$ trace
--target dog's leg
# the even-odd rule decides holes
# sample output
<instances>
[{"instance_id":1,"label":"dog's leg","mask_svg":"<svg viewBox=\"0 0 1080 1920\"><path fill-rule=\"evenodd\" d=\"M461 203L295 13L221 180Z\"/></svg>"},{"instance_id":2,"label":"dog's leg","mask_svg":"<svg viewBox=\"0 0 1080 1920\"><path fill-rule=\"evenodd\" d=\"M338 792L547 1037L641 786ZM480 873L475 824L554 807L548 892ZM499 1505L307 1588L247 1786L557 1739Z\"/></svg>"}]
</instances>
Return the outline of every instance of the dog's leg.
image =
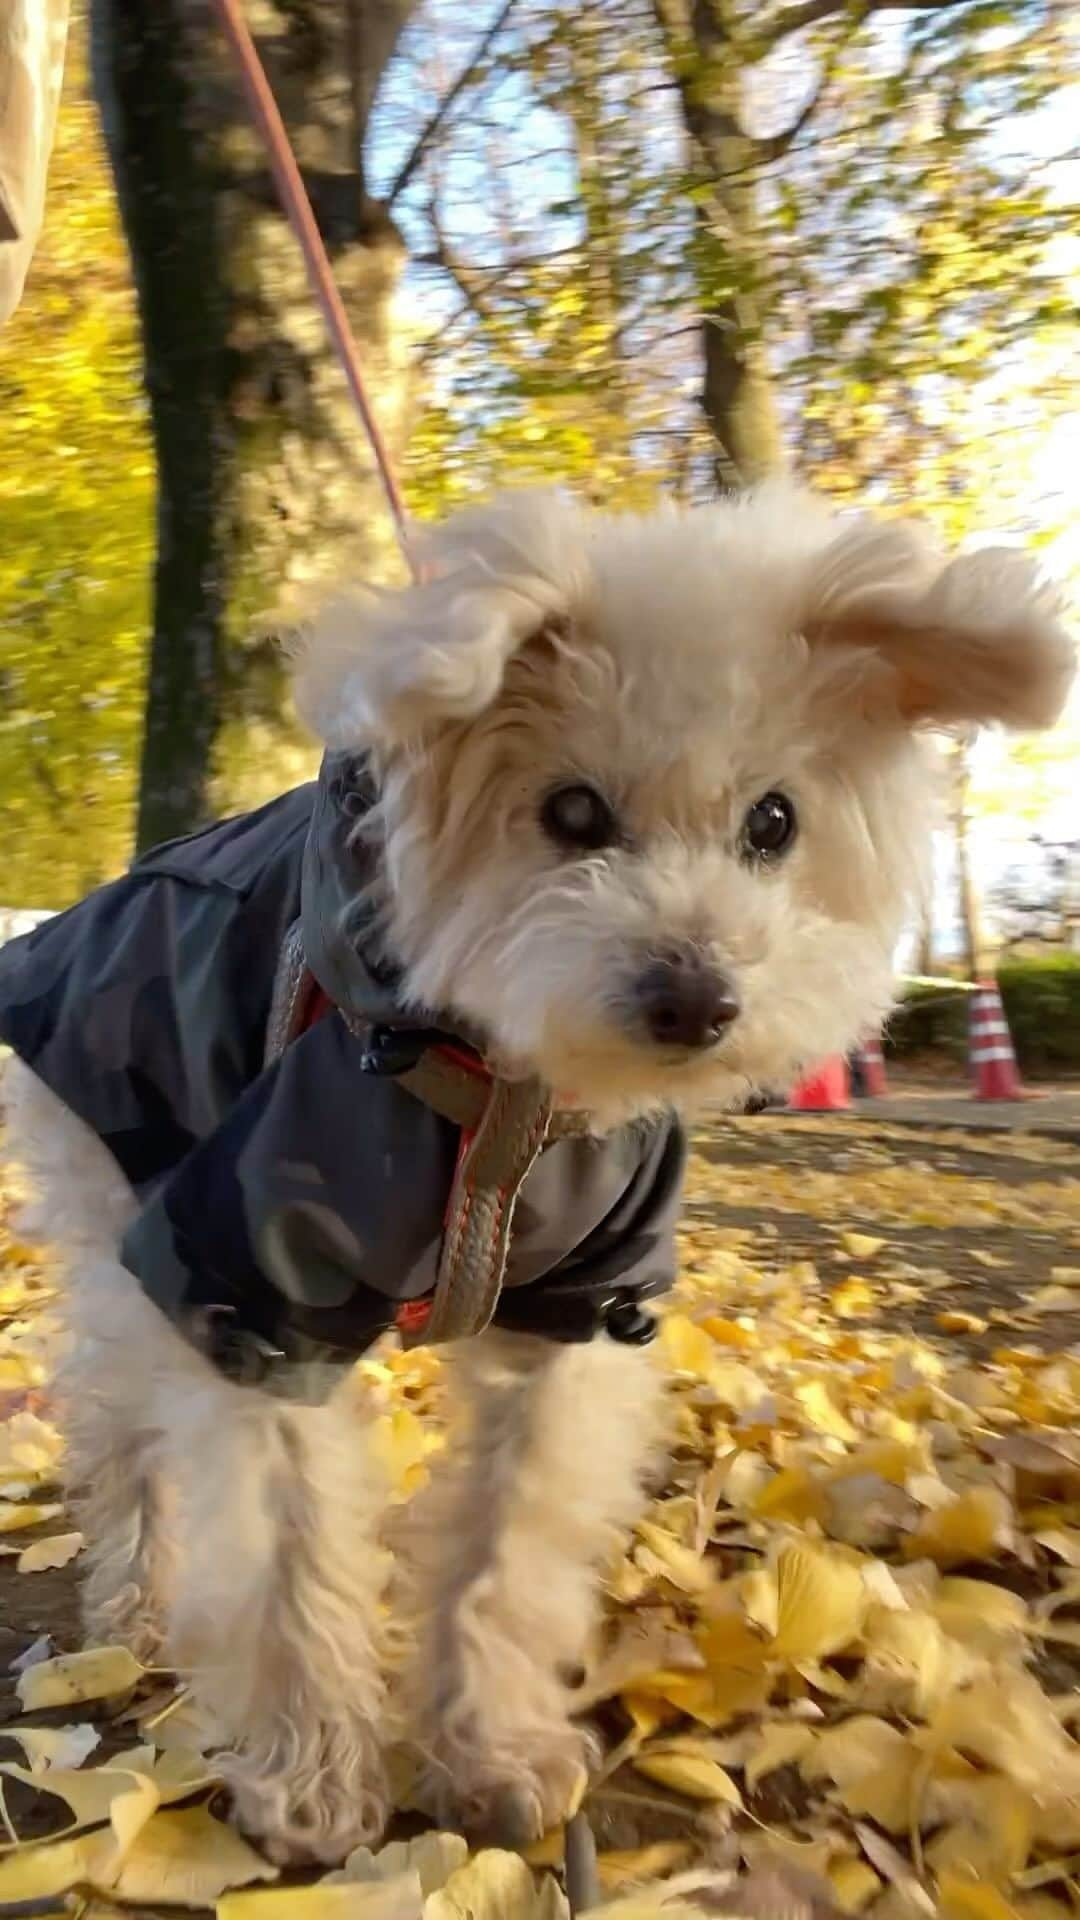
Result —
<instances>
[{"instance_id":1,"label":"dog's leg","mask_svg":"<svg viewBox=\"0 0 1080 1920\"><path fill-rule=\"evenodd\" d=\"M421 1792L441 1819L459 1817L470 1830L519 1843L542 1832L565 1812L586 1758L585 1741L570 1721L570 1678L583 1659L598 1603L597 1571L640 1506L642 1474L658 1437L659 1375L645 1354L601 1336L590 1345L562 1347L528 1337L493 1334L464 1345L452 1358L451 1386L466 1389L469 1428L402 1527L403 1582L425 1623L403 1703L407 1731L426 1761Z\"/></svg>"},{"instance_id":2,"label":"dog's leg","mask_svg":"<svg viewBox=\"0 0 1080 1920\"><path fill-rule=\"evenodd\" d=\"M277 1861L339 1861L351 1847L378 1840L388 1811L377 1727L383 1703L378 1617L390 1561L378 1538L385 1502L383 1477L371 1458L369 1419L349 1378L325 1406L303 1406L221 1380L208 1369L196 1394L179 1373L161 1394L165 1474L177 1490L182 1544L165 1651L179 1671L190 1677L197 1706L215 1742L228 1748L222 1767L242 1824L259 1834Z\"/></svg>"},{"instance_id":3,"label":"dog's leg","mask_svg":"<svg viewBox=\"0 0 1080 1920\"><path fill-rule=\"evenodd\" d=\"M3 1093L11 1156L27 1187L20 1229L56 1247L65 1273L59 1395L74 1510L85 1535L84 1615L92 1638L126 1643L146 1662L174 1661L190 1679L198 1708L210 1732L233 1749L225 1764L243 1822L267 1837L277 1857L339 1858L352 1846L376 1838L386 1814L381 1764L373 1729L381 1699L375 1626L387 1563L376 1539L384 1498L350 1381L326 1407L300 1406L231 1384L186 1343L117 1260L117 1245L137 1202L103 1145L21 1062L4 1069Z\"/></svg>"},{"instance_id":4,"label":"dog's leg","mask_svg":"<svg viewBox=\"0 0 1080 1920\"><path fill-rule=\"evenodd\" d=\"M144 1341L156 1335L160 1317L116 1258L120 1236L136 1209L135 1197L115 1162L98 1138L17 1058L6 1063L0 1089L7 1133L6 1150L22 1192L17 1217L20 1231L47 1244L56 1258L61 1285L60 1334L54 1391L66 1445L65 1473L73 1515L86 1537L82 1563L84 1620L90 1638L123 1643L148 1663L159 1655L168 1548L152 1466L152 1417L145 1390L147 1374L138 1356Z\"/></svg>"},{"instance_id":5,"label":"dog's leg","mask_svg":"<svg viewBox=\"0 0 1080 1920\"><path fill-rule=\"evenodd\" d=\"M90 1642L125 1645L148 1666L160 1662L177 1543L173 1517L168 1513L169 1490L161 1475L153 1386L158 1348L178 1338L117 1259L105 1257L81 1266L67 1303L65 1348L55 1383L58 1415L65 1441L65 1473L72 1513L84 1535L81 1600L84 1629Z\"/></svg>"}]
</instances>

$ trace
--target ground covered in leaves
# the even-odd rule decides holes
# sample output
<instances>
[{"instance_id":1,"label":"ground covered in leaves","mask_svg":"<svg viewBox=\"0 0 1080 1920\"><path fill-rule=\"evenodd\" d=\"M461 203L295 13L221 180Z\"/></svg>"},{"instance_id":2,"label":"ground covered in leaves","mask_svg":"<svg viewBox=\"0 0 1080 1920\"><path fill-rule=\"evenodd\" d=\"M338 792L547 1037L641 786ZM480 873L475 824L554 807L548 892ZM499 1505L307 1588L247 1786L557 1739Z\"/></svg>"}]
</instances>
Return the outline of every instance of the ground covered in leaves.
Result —
<instances>
[{"instance_id":1,"label":"ground covered in leaves","mask_svg":"<svg viewBox=\"0 0 1080 1920\"><path fill-rule=\"evenodd\" d=\"M608 1619L589 1658L581 1705L599 1727L605 1757L583 1801L599 1850L599 1890L608 1920L686 1920L695 1912L810 1920L836 1912L902 1920L1070 1920L1080 1900L1080 1322L1080 1183L1075 1146L1042 1138L879 1127L855 1120L764 1116L716 1126L700 1137L690 1177L681 1290L666 1312L659 1350L671 1381L672 1465L626 1552L607 1571ZM21 1247L0 1229L0 1819L0 1914L211 1912L226 1920L556 1920L567 1911L557 1872L565 1837L554 1833L525 1861L434 1834L352 1857L340 1874L311 1888L289 1887L230 1826L176 1687L111 1650L78 1656L73 1597L80 1546L56 1490L60 1447L48 1405L50 1278L44 1250ZM438 1364L420 1353L365 1362L403 1498L423 1479L438 1439Z\"/></svg>"}]
</instances>

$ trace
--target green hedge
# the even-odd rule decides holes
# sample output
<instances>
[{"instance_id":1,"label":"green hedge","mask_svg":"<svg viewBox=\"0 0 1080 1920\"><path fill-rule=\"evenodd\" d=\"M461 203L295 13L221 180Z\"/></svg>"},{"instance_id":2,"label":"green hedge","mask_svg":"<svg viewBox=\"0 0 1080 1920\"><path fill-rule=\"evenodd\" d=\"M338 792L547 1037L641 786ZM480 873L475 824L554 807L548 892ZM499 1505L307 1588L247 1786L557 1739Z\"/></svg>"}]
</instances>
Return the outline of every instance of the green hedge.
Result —
<instances>
[{"instance_id":1,"label":"green hedge","mask_svg":"<svg viewBox=\"0 0 1080 1920\"><path fill-rule=\"evenodd\" d=\"M1029 1072L1080 1071L1080 955L1062 954L1001 964L997 976L1019 1066ZM891 1019L885 1050L900 1059L932 1054L965 1063L968 1049L969 995L941 997L934 989L911 987Z\"/></svg>"}]
</instances>

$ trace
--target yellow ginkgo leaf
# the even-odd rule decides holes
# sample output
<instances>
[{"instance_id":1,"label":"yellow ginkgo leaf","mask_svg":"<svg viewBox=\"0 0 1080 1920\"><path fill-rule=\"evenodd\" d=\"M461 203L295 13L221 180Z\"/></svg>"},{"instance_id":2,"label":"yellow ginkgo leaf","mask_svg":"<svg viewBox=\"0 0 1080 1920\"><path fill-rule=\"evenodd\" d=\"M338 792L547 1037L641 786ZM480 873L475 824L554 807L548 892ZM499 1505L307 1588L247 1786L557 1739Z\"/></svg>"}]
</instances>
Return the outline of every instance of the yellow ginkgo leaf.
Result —
<instances>
[{"instance_id":1,"label":"yellow ginkgo leaf","mask_svg":"<svg viewBox=\"0 0 1080 1920\"><path fill-rule=\"evenodd\" d=\"M803 1523L808 1519L821 1520L826 1510L827 1494L824 1484L802 1467L791 1467L775 1475L761 1490L753 1501L752 1510L756 1518Z\"/></svg>"},{"instance_id":2,"label":"yellow ginkgo leaf","mask_svg":"<svg viewBox=\"0 0 1080 1920\"><path fill-rule=\"evenodd\" d=\"M356 1847L336 1874L324 1874L322 1885L331 1885L337 1882L368 1882L372 1880L400 1880L403 1874L417 1874L423 1897L437 1892L469 1858L469 1848L459 1834L438 1834L431 1832L411 1839L394 1839L375 1853L368 1847Z\"/></svg>"},{"instance_id":3,"label":"yellow ginkgo leaf","mask_svg":"<svg viewBox=\"0 0 1080 1920\"><path fill-rule=\"evenodd\" d=\"M940 1827L926 1849L926 1859L938 1875L950 1870L1003 1885L1024 1868L1034 1840L1034 1804L1030 1797L1017 1789L1011 1781L977 1773L973 1779L936 1785L931 1813L934 1817L948 1805L951 1788L959 1789L954 1803L964 1814L955 1824Z\"/></svg>"},{"instance_id":4,"label":"yellow ginkgo leaf","mask_svg":"<svg viewBox=\"0 0 1080 1920\"><path fill-rule=\"evenodd\" d=\"M829 1382L823 1378L813 1378L795 1385L794 1396L809 1427L816 1432L849 1443L855 1442L858 1437L857 1431L837 1404Z\"/></svg>"},{"instance_id":5,"label":"yellow ginkgo leaf","mask_svg":"<svg viewBox=\"0 0 1080 1920\"><path fill-rule=\"evenodd\" d=\"M373 1422L371 1439L376 1456L387 1475L394 1492L400 1496L411 1494L427 1479L426 1460L436 1442L430 1428L423 1423L412 1408L403 1405Z\"/></svg>"},{"instance_id":6,"label":"yellow ginkgo leaf","mask_svg":"<svg viewBox=\"0 0 1080 1920\"><path fill-rule=\"evenodd\" d=\"M829 1295L829 1304L834 1314L841 1319L857 1319L873 1312L876 1302L875 1290L865 1279L852 1275L833 1288Z\"/></svg>"},{"instance_id":7,"label":"yellow ginkgo leaf","mask_svg":"<svg viewBox=\"0 0 1080 1920\"><path fill-rule=\"evenodd\" d=\"M82 1532L74 1531L64 1534L50 1536L35 1542L23 1549L17 1561L17 1572L29 1573L62 1568L71 1562L81 1550L84 1544Z\"/></svg>"},{"instance_id":8,"label":"yellow ginkgo leaf","mask_svg":"<svg viewBox=\"0 0 1080 1920\"><path fill-rule=\"evenodd\" d=\"M784 1546L776 1561L778 1607L776 1630L770 1652L791 1661L821 1659L850 1646L859 1636L869 1603L860 1568L838 1554L799 1542Z\"/></svg>"},{"instance_id":9,"label":"yellow ginkgo leaf","mask_svg":"<svg viewBox=\"0 0 1080 1920\"><path fill-rule=\"evenodd\" d=\"M911 1558L926 1557L945 1567L994 1557L998 1552L1009 1547L1013 1538L1012 1508L1006 1496L997 1486L972 1486L947 1503L933 1508L925 1514L918 1528L904 1543L904 1552Z\"/></svg>"},{"instance_id":10,"label":"yellow ginkgo leaf","mask_svg":"<svg viewBox=\"0 0 1080 1920\"><path fill-rule=\"evenodd\" d=\"M683 1314L673 1312L663 1317L660 1324L660 1339L665 1359L672 1370L704 1377L708 1375L715 1356L714 1344L706 1331Z\"/></svg>"},{"instance_id":11,"label":"yellow ginkgo leaf","mask_svg":"<svg viewBox=\"0 0 1080 1920\"><path fill-rule=\"evenodd\" d=\"M1014 1897L1012 1904L1020 1920L1070 1920L1072 1910L1066 1908L1062 1902L1048 1893L1034 1892L1023 1896ZM1064 1877L1060 1866L1056 1875L1050 1877L1060 1879ZM1069 1863L1075 1869L1076 1861Z\"/></svg>"},{"instance_id":12,"label":"yellow ginkgo leaf","mask_svg":"<svg viewBox=\"0 0 1080 1920\"><path fill-rule=\"evenodd\" d=\"M903 1488L912 1472L926 1471L930 1463L929 1445L923 1437L916 1435L908 1439L890 1437L874 1439L863 1443L834 1463L830 1463L827 1476L830 1481L841 1481L847 1478L879 1478L898 1488Z\"/></svg>"},{"instance_id":13,"label":"yellow ginkgo leaf","mask_svg":"<svg viewBox=\"0 0 1080 1920\"><path fill-rule=\"evenodd\" d=\"M965 1688L953 1690L933 1717L926 1738L938 1747L950 1747L1009 1777L1016 1787L1045 1800L1080 1798L1080 1749L1069 1737L1035 1678L1019 1668L998 1667Z\"/></svg>"},{"instance_id":14,"label":"yellow ginkgo leaf","mask_svg":"<svg viewBox=\"0 0 1080 1920\"><path fill-rule=\"evenodd\" d=\"M9 1502L0 1500L0 1536L51 1521L60 1516L64 1510L61 1503L39 1503L19 1501Z\"/></svg>"},{"instance_id":15,"label":"yellow ginkgo leaf","mask_svg":"<svg viewBox=\"0 0 1080 1920\"><path fill-rule=\"evenodd\" d=\"M1016 1911L1002 1892L987 1882L974 1879L956 1871L946 1871L939 1876L937 1910L942 1920L1016 1920Z\"/></svg>"},{"instance_id":16,"label":"yellow ginkgo leaf","mask_svg":"<svg viewBox=\"0 0 1080 1920\"><path fill-rule=\"evenodd\" d=\"M116 1696L134 1687L143 1676L144 1670L127 1648L115 1646L93 1649L40 1662L20 1674L15 1689L24 1711L35 1711Z\"/></svg>"},{"instance_id":17,"label":"yellow ginkgo leaf","mask_svg":"<svg viewBox=\"0 0 1080 1920\"><path fill-rule=\"evenodd\" d=\"M750 1649L754 1650L755 1638L759 1645L765 1638L771 1639L777 1631L779 1612L778 1584L775 1569L767 1567L757 1569L740 1577L735 1588L744 1626ZM723 1614L715 1616L710 1631L710 1640L717 1645ZM714 1653L714 1658L724 1656Z\"/></svg>"},{"instance_id":18,"label":"yellow ginkgo leaf","mask_svg":"<svg viewBox=\"0 0 1080 1920\"><path fill-rule=\"evenodd\" d=\"M831 1862L827 1869L827 1875L838 1904L843 1912L854 1914L862 1912L882 1891L882 1882L867 1862L852 1857Z\"/></svg>"},{"instance_id":19,"label":"yellow ginkgo leaf","mask_svg":"<svg viewBox=\"0 0 1080 1920\"><path fill-rule=\"evenodd\" d=\"M655 1697L712 1730L725 1726L738 1716L761 1708L768 1699L771 1688L771 1677L763 1664L753 1669L731 1666L710 1667L704 1674L683 1675L676 1673L658 1675L638 1689L633 1697L640 1702L651 1697L647 1689L655 1689ZM654 1731L656 1720L651 1725L641 1722L647 1732ZM630 1696L623 1696L623 1703L629 1708Z\"/></svg>"},{"instance_id":20,"label":"yellow ginkgo leaf","mask_svg":"<svg viewBox=\"0 0 1080 1920\"><path fill-rule=\"evenodd\" d=\"M154 1814L142 1828L119 1868L105 1884L123 1902L197 1907L213 1905L225 1891L257 1881L276 1880L279 1870L263 1859L233 1828L214 1818L204 1806Z\"/></svg>"},{"instance_id":21,"label":"yellow ginkgo leaf","mask_svg":"<svg viewBox=\"0 0 1080 1920\"><path fill-rule=\"evenodd\" d=\"M745 1779L748 1787L753 1787L766 1775L783 1766L798 1762L810 1751L817 1739L817 1733L810 1725L798 1722L775 1722L765 1726L745 1762Z\"/></svg>"},{"instance_id":22,"label":"yellow ginkgo leaf","mask_svg":"<svg viewBox=\"0 0 1080 1920\"><path fill-rule=\"evenodd\" d=\"M868 1715L856 1715L820 1733L813 1747L808 1749L799 1767L806 1780L828 1779L841 1788L882 1766L897 1762L907 1743L901 1731L879 1717Z\"/></svg>"},{"instance_id":23,"label":"yellow ginkgo leaf","mask_svg":"<svg viewBox=\"0 0 1080 1920\"><path fill-rule=\"evenodd\" d=\"M138 1829L152 1815L160 1796L151 1779L144 1774L112 1766L77 1770L54 1767L44 1774L34 1774L28 1769L11 1762L0 1764L0 1774L44 1794L57 1797L65 1803L73 1816L72 1825L61 1830L64 1835L114 1819L114 1829L126 1844Z\"/></svg>"},{"instance_id":24,"label":"yellow ginkgo leaf","mask_svg":"<svg viewBox=\"0 0 1080 1920\"><path fill-rule=\"evenodd\" d=\"M638 1533L644 1542L648 1556L638 1549L638 1562L652 1572L659 1572L676 1587L681 1594L702 1594L711 1583L711 1576L700 1554L685 1546L662 1526L651 1526L650 1521L638 1521Z\"/></svg>"},{"instance_id":25,"label":"yellow ginkgo leaf","mask_svg":"<svg viewBox=\"0 0 1080 1920\"><path fill-rule=\"evenodd\" d=\"M742 1858L752 1870L773 1869L779 1862L786 1869L794 1868L799 1875L809 1874L821 1879L826 1874L829 1861L836 1852L837 1842L834 1836L826 1835L807 1840L795 1837L776 1827L741 1833L739 1839ZM789 1912L789 1904L785 1902L779 1904L776 1920Z\"/></svg>"},{"instance_id":26,"label":"yellow ginkgo leaf","mask_svg":"<svg viewBox=\"0 0 1080 1920\"><path fill-rule=\"evenodd\" d=\"M0 1393L18 1392L26 1387L40 1384L41 1370L30 1362L29 1357L17 1354L0 1354Z\"/></svg>"},{"instance_id":27,"label":"yellow ginkgo leaf","mask_svg":"<svg viewBox=\"0 0 1080 1920\"><path fill-rule=\"evenodd\" d=\"M522 1856L531 1868L561 1869L565 1858L565 1823L547 1830L542 1836L521 1850Z\"/></svg>"},{"instance_id":28,"label":"yellow ginkgo leaf","mask_svg":"<svg viewBox=\"0 0 1080 1920\"><path fill-rule=\"evenodd\" d=\"M28 1410L23 1410L7 1421L0 1432L0 1470L16 1469L23 1473L41 1473L55 1466L63 1449L63 1443L57 1429Z\"/></svg>"},{"instance_id":29,"label":"yellow ginkgo leaf","mask_svg":"<svg viewBox=\"0 0 1080 1920\"><path fill-rule=\"evenodd\" d=\"M574 1693L575 1711L582 1711L618 1693L633 1689L658 1671L698 1672L706 1665L701 1651L687 1631L672 1623L672 1616L663 1609L651 1609L643 1615L632 1614L621 1620L615 1638L589 1672L581 1688Z\"/></svg>"},{"instance_id":30,"label":"yellow ginkgo leaf","mask_svg":"<svg viewBox=\"0 0 1080 1920\"><path fill-rule=\"evenodd\" d=\"M974 1652L994 1657L1013 1649L1018 1655L1024 1644L1028 1622L1028 1608L1022 1597L990 1581L953 1577L943 1579L930 1604L932 1613L947 1634Z\"/></svg>"},{"instance_id":31,"label":"yellow ginkgo leaf","mask_svg":"<svg viewBox=\"0 0 1080 1920\"><path fill-rule=\"evenodd\" d=\"M567 1902L553 1877L547 1873L536 1879L521 1856L497 1850L484 1850L451 1875L445 1886L431 1895L424 1903L423 1920L570 1920Z\"/></svg>"},{"instance_id":32,"label":"yellow ginkgo leaf","mask_svg":"<svg viewBox=\"0 0 1080 1920\"><path fill-rule=\"evenodd\" d=\"M632 1764L644 1776L688 1798L729 1806L734 1809L742 1808L742 1798L734 1781L719 1763L706 1755L686 1750L679 1751L659 1750L637 1755Z\"/></svg>"},{"instance_id":33,"label":"yellow ginkgo leaf","mask_svg":"<svg viewBox=\"0 0 1080 1920\"><path fill-rule=\"evenodd\" d=\"M216 1784L218 1776L211 1761L198 1752L178 1745L155 1755L150 1770L150 1775L163 1806L185 1799Z\"/></svg>"},{"instance_id":34,"label":"yellow ginkgo leaf","mask_svg":"<svg viewBox=\"0 0 1080 1920\"><path fill-rule=\"evenodd\" d=\"M871 1259L888 1243L882 1238L851 1230L843 1230L840 1235L841 1243L846 1253L854 1259Z\"/></svg>"},{"instance_id":35,"label":"yellow ginkgo leaf","mask_svg":"<svg viewBox=\"0 0 1080 1920\"><path fill-rule=\"evenodd\" d=\"M968 1335L986 1332L989 1323L985 1317L963 1310L944 1310L935 1315L935 1324L942 1332Z\"/></svg>"},{"instance_id":36,"label":"yellow ginkgo leaf","mask_svg":"<svg viewBox=\"0 0 1080 1920\"><path fill-rule=\"evenodd\" d=\"M273 1888L227 1893L215 1903L216 1920L420 1920L424 1902L419 1877L414 1871L393 1878L353 1882L327 1881L308 1887Z\"/></svg>"},{"instance_id":37,"label":"yellow ginkgo leaf","mask_svg":"<svg viewBox=\"0 0 1080 1920\"><path fill-rule=\"evenodd\" d=\"M0 1907L16 1908L17 1903L59 1899L71 1888L92 1881L94 1867L111 1854L114 1842L110 1833L94 1833L71 1839L25 1846L0 1856Z\"/></svg>"},{"instance_id":38,"label":"yellow ginkgo leaf","mask_svg":"<svg viewBox=\"0 0 1080 1920\"><path fill-rule=\"evenodd\" d=\"M757 1345L759 1336L753 1326L715 1315L709 1315L702 1321L702 1326L716 1344L742 1351L751 1350Z\"/></svg>"},{"instance_id":39,"label":"yellow ginkgo leaf","mask_svg":"<svg viewBox=\"0 0 1080 1920\"><path fill-rule=\"evenodd\" d=\"M604 1892L615 1892L629 1886L646 1884L672 1872L690 1858L691 1850L689 1842L671 1840L657 1842L636 1849L603 1851L597 1857L597 1873Z\"/></svg>"},{"instance_id":40,"label":"yellow ginkgo leaf","mask_svg":"<svg viewBox=\"0 0 1080 1920\"><path fill-rule=\"evenodd\" d=\"M1070 1567L1080 1569L1080 1529L1073 1527L1048 1527L1034 1534L1036 1542Z\"/></svg>"},{"instance_id":41,"label":"yellow ginkgo leaf","mask_svg":"<svg viewBox=\"0 0 1080 1920\"><path fill-rule=\"evenodd\" d=\"M18 1744L22 1749L25 1761L32 1774L38 1775L50 1768L71 1769L79 1767L100 1744L101 1734L89 1724L81 1723L68 1727L48 1728L11 1726L5 1729L5 1737Z\"/></svg>"},{"instance_id":42,"label":"yellow ginkgo leaf","mask_svg":"<svg viewBox=\"0 0 1080 1920\"><path fill-rule=\"evenodd\" d=\"M953 1687L971 1677L973 1662L964 1649L948 1638L940 1622L924 1609L897 1610L873 1607L864 1624L862 1642L865 1655L860 1698L866 1706L909 1713L925 1719Z\"/></svg>"},{"instance_id":43,"label":"yellow ginkgo leaf","mask_svg":"<svg viewBox=\"0 0 1080 1920\"><path fill-rule=\"evenodd\" d=\"M905 1834L909 1831L913 1815L915 1783L923 1768L922 1757L912 1749L906 1749L894 1761L838 1790L838 1799L854 1818L868 1818L890 1834Z\"/></svg>"},{"instance_id":44,"label":"yellow ginkgo leaf","mask_svg":"<svg viewBox=\"0 0 1080 1920\"><path fill-rule=\"evenodd\" d=\"M660 1694L654 1697L642 1691L634 1690L620 1695L620 1702L631 1721L634 1735L639 1743L648 1738L667 1722L677 1717L679 1709L668 1704Z\"/></svg>"},{"instance_id":45,"label":"yellow ginkgo leaf","mask_svg":"<svg viewBox=\"0 0 1080 1920\"><path fill-rule=\"evenodd\" d=\"M707 1908L701 1903L715 1889L714 1898L727 1889L728 1875L705 1876L694 1875L690 1889L682 1891L678 1879L674 1885L666 1881L645 1885L600 1906L592 1908L580 1916L580 1920L709 1920L709 1915L716 1911L715 1904Z\"/></svg>"}]
</instances>

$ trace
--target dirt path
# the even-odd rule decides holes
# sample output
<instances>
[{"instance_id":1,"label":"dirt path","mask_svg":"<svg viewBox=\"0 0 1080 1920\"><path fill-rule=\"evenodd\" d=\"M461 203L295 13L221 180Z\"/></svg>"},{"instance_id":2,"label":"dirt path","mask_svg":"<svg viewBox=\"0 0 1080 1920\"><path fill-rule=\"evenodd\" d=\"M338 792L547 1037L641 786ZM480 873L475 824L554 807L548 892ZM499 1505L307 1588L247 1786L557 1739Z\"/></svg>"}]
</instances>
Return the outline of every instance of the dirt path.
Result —
<instances>
[{"instance_id":1,"label":"dirt path","mask_svg":"<svg viewBox=\"0 0 1080 1920\"><path fill-rule=\"evenodd\" d=\"M1057 1351L1080 1339L1080 1146L1037 1135L922 1129L847 1116L765 1115L713 1124L697 1136L688 1185L686 1218L689 1229L745 1229L745 1247L766 1265L802 1259L815 1263L823 1295L852 1275L864 1276L876 1292L869 1318L885 1326L907 1323L921 1335L942 1335L941 1314L964 1313L987 1322L985 1329L958 1329L949 1337L965 1339L974 1357L1014 1343ZM854 1233L884 1242L876 1252L848 1251L844 1238Z\"/></svg>"}]
</instances>

